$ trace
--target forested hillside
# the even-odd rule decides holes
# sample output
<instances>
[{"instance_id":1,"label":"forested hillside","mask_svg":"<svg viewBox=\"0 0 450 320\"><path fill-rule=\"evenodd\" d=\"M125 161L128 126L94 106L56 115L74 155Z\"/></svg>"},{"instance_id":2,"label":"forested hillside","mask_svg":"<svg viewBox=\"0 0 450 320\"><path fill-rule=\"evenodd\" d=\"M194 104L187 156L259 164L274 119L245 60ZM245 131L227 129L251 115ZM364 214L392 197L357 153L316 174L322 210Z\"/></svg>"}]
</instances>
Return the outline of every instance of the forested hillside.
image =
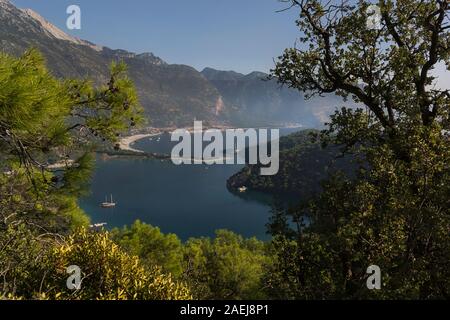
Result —
<instances>
[{"instance_id":1,"label":"forested hillside","mask_svg":"<svg viewBox=\"0 0 450 320\"><path fill-rule=\"evenodd\" d=\"M278 174L271 176L260 176L260 169L261 165L248 165L243 169L228 180L227 185L229 189L235 192L240 187L245 186L251 189L281 195L285 195L296 196L300 198L308 198L319 192L321 188L321 181L325 180L338 171L342 171L348 174L352 173L356 167L350 155L343 155L340 146L332 146L323 147L317 140L318 131L310 130L305 130L280 138L280 168Z\"/></svg>"}]
</instances>

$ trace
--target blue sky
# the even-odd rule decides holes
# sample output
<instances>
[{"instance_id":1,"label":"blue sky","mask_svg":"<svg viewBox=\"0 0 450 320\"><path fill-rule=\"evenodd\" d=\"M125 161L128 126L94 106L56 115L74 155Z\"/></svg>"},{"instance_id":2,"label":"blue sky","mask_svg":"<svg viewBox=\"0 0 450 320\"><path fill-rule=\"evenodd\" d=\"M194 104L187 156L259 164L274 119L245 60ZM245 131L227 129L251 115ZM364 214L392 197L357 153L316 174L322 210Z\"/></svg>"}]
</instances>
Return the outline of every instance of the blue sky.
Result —
<instances>
[{"instance_id":1,"label":"blue sky","mask_svg":"<svg viewBox=\"0 0 450 320\"><path fill-rule=\"evenodd\" d=\"M292 47L299 33L295 23L297 13L293 10L280 13L275 12L287 5L275 0L101 0L10 0L19 8L30 8L36 11L49 21L68 33L101 45L137 52L152 52L169 63L188 64L200 70L207 66L223 70L233 70L245 73L257 70L267 72L273 67L273 59L280 55L286 47ZM72 30L66 29L66 8L72 4L80 5L82 12L82 30Z\"/></svg>"},{"instance_id":2,"label":"blue sky","mask_svg":"<svg viewBox=\"0 0 450 320\"><path fill-rule=\"evenodd\" d=\"M20 8L30 8L38 12L45 18L66 32L86 40L115 49L124 49L138 53L151 52L170 63L191 65L200 71L207 66L222 70L233 70L244 73L255 71L268 72L274 65L273 59L281 55L285 48L294 46L297 39L300 35L295 23L298 14L295 9L277 13L278 10L286 8L286 4L275 0L101 0L10 0ZM67 16L66 9L71 4L80 5L82 12L82 30L67 30L66 25ZM450 72L446 71L444 64L439 64L434 72L439 78L439 87L450 88Z\"/></svg>"}]
</instances>

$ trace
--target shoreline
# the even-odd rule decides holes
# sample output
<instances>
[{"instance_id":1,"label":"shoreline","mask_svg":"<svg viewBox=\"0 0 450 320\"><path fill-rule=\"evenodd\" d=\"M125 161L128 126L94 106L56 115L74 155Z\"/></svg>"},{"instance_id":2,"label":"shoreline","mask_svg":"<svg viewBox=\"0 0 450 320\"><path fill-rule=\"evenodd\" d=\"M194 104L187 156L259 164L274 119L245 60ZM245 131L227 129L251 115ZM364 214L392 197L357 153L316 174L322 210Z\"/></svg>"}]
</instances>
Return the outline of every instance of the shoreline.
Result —
<instances>
[{"instance_id":1,"label":"shoreline","mask_svg":"<svg viewBox=\"0 0 450 320\"><path fill-rule=\"evenodd\" d=\"M140 153L145 153L144 151L133 148L131 145L138 141L146 138L158 136L162 134L162 132L158 132L160 133L139 134L134 135L122 138L119 143L120 149L124 151L130 151Z\"/></svg>"},{"instance_id":2,"label":"shoreline","mask_svg":"<svg viewBox=\"0 0 450 320\"><path fill-rule=\"evenodd\" d=\"M161 135L166 132L170 132L179 129L184 129L191 133L195 132L193 127L179 128L174 127L158 128L153 128L151 127L146 129L157 130L157 132L149 133L144 133L136 134L122 138L119 143L120 150L134 152L144 154L144 151L133 148L131 145L138 141L146 138L153 137ZM213 126L204 128L202 130L215 129L223 131L229 129L235 129L234 127L226 126ZM305 128L301 125L290 125L282 127L277 127L280 129L298 129ZM269 129L273 127L263 127L266 129ZM241 128L244 129L249 129L247 128ZM276 126L272 128L277 128Z\"/></svg>"},{"instance_id":3,"label":"shoreline","mask_svg":"<svg viewBox=\"0 0 450 320\"><path fill-rule=\"evenodd\" d=\"M155 137L163 134L167 132L171 132L180 129L184 129L191 133L194 133L194 128L192 127L179 128L175 127L169 127L159 128L149 127L144 130L157 131L150 133L144 133L134 134L130 136L124 137L119 141L120 150L125 151L129 151L144 154L147 152L133 148L131 145L138 141L146 138ZM204 130L211 129L225 130L232 127L220 126L215 126L208 128L204 128Z\"/></svg>"}]
</instances>

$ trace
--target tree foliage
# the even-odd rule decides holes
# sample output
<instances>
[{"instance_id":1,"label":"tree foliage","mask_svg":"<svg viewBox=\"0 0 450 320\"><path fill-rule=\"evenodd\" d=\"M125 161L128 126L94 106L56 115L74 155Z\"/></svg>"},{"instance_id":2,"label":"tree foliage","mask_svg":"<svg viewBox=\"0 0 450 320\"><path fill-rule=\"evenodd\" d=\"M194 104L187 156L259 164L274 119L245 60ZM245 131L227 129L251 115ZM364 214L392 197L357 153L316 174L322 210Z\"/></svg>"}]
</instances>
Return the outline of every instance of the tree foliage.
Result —
<instances>
[{"instance_id":1,"label":"tree foliage","mask_svg":"<svg viewBox=\"0 0 450 320\"><path fill-rule=\"evenodd\" d=\"M42 56L36 49L31 49L18 58L0 53L0 156L1 184L2 218L7 218L6 224L18 219L30 219L42 213L65 213L69 225L72 218L74 223L81 223L82 218L76 204L76 198L86 191L92 168L92 159L91 153L99 142L115 143L121 134L133 126L142 122L142 109L138 102L136 92L131 81L125 74L126 68L123 63L112 63L109 84L96 89L88 80L62 80L54 78L46 67Z\"/></svg>"},{"instance_id":2,"label":"tree foliage","mask_svg":"<svg viewBox=\"0 0 450 320\"><path fill-rule=\"evenodd\" d=\"M157 267L147 268L139 261L138 257L129 255L122 250L112 241L107 233L94 233L82 228L75 231L69 236L65 237L55 234L42 235L37 236L24 225L16 226L9 226L7 231L1 234L0 241L3 245L0 254L0 265L4 282L0 286L0 291L4 297L26 299L99 300L162 300L187 299L191 298L188 288L182 283L172 280L171 276L165 274ZM80 289L75 291L69 290L66 284L68 278L67 267L74 265L80 267L82 280Z\"/></svg>"},{"instance_id":3,"label":"tree foliage","mask_svg":"<svg viewBox=\"0 0 450 320\"><path fill-rule=\"evenodd\" d=\"M144 264L148 266L161 266L163 270L172 274L176 277L182 276L183 268L183 246L179 238L173 234L163 234L159 228L143 223L138 220L132 226L121 229L114 229L112 232L112 237L126 252L139 257Z\"/></svg>"},{"instance_id":4,"label":"tree foliage","mask_svg":"<svg viewBox=\"0 0 450 320\"><path fill-rule=\"evenodd\" d=\"M192 238L183 244L176 235L171 234L165 235L156 227L137 221L130 228L116 229L112 230L112 237L126 252L138 256L145 266L152 268L156 265L161 266L164 271L169 272L177 279L187 283L195 299L254 299L267 298L263 290L264 286L264 274L266 269L272 262L269 250L270 245L254 238L246 239L230 231L224 230L217 231L215 238Z\"/></svg>"},{"instance_id":5,"label":"tree foliage","mask_svg":"<svg viewBox=\"0 0 450 320\"><path fill-rule=\"evenodd\" d=\"M369 2L363 1L332 4L316 0L288 1L301 12L297 24L305 35L302 48L287 49L273 73L283 83L307 92L311 95L333 92L360 103L364 108L353 109L343 108L335 113L321 136L323 142L341 145L343 153L351 153L360 161L355 179L338 174L324 183L324 190L315 200L276 217L275 226L289 216L297 227L288 231L276 232L277 263L271 274L271 292L278 297L319 299L330 298L418 298L425 299L448 298L450 279L447 264L450 259L450 209L449 130L450 90L438 87L433 69L440 63L450 66L448 1L425 1L409 0L376 2L381 10L381 28L374 30L367 28ZM379 265L382 271L383 289L371 291L366 288L366 269L371 265Z\"/></svg>"},{"instance_id":6,"label":"tree foliage","mask_svg":"<svg viewBox=\"0 0 450 320\"><path fill-rule=\"evenodd\" d=\"M197 299L260 299L267 298L263 292L264 284L263 278L266 267L272 263L266 245L254 238L248 239L244 239L240 236L225 230L218 230L214 239L203 238L199 239L191 239L186 243L185 256L186 279L191 288L195 288L194 294Z\"/></svg>"},{"instance_id":7,"label":"tree foliage","mask_svg":"<svg viewBox=\"0 0 450 320\"><path fill-rule=\"evenodd\" d=\"M160 268L156 266L146 269L137 256L131 256L125 253L110 239L108 233L92 233L83 229L71 235L61 246L55 248L51 258L55 269L53 273L54 281L59 284L56 288L60 288L65 282L67 278L66 267L70 265L76 265L81 268L83 276L81 290L74 293L67 290L59 295L59 291L54 297L86 299L128 300L132 299L143 300L167 300L190 299L191 295L188 289L184 284L173 281L170 275L166 275L161 272Z\"/></svg>"},{"instance_id":8,"label":"tree foliage","mask_svg":"<svg viewBox=\"0 0 450 320\"><path fill-rule=\"evenodd\" d=\"M88 80L62 80L54 78L48 71L40 53L32 49L19 58L0 54L0 264L0 295L7 298L36 299L187 299L191 297L186 286L173 280L156 266L145 268L137 257L126 254L109 237L108 233L95 233L79 227L87 225L87 218L77 204L78 197L86 191L93 166L91 153L99 142L115 143L121 134L142 121L141 110L133 84L125 73L125 65L121 63L112 63L109 84L95 89ZM67 269L71 264L81 267L83 279L81 289L74 292L66 288Z\"/></svg>"}]
</instances>

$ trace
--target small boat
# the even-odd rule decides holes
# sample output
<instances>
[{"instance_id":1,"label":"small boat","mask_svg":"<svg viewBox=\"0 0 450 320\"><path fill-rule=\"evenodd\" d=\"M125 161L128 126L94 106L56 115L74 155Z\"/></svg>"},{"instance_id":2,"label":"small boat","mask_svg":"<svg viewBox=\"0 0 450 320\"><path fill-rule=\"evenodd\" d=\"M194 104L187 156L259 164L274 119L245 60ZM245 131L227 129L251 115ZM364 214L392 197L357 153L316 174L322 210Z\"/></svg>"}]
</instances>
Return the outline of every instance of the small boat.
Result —
<instances>
[{"instance_id":1,"label":"small boat","mask_svg":"<svg viewBox=\"0 0 450 320\"><path fill-rule=\"evenodd\" d=\"M243 186L241 187L239 187L238 190L239 192L243 193L247 191L247 187Z\"/></svg>"},{"instance_id":2,"label":"small boat","mask_svg":"<svg viewBox=\"0 0 450 320\"><path fill-rule=\"evenodd\" d=\"M102 228L108 224L105 222L103 223L99 223L91 225L90 224L90 228Z\"/></svg>"},{"instance_id":3,"label":"small boat","mask_svg":"<svg viewBox=\"0 0 450 320\"><path fill-rule=\"evenodd\" d=\"M113 200L112 194L111 196L111 200L109 202L107 198L104 200L106 201L101 204L102 209L103 208L106 208L107 209L116 207L116 203Z\"/></svg>"}]
</instances>

